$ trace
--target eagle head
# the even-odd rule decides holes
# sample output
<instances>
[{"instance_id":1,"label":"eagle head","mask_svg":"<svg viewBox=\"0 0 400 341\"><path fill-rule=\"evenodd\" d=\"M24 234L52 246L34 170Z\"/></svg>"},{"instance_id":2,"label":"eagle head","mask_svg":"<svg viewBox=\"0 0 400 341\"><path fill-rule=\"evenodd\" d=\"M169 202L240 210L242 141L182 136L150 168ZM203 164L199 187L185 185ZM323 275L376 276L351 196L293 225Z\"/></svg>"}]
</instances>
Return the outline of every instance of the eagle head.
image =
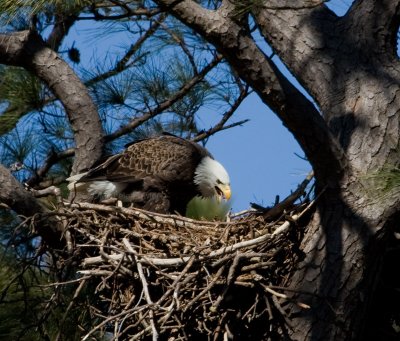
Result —
<instances>
[{"instance_id":1,"label":"eagle head","mask_svg":"<svg viewBox=\"0 0 400 341\"><path fill-rule=\"evenodd\" d=\"M203 197L211 197L215 196L219 201L223 198L229 200L231 196L230 179L228 174L224 167L217 161L206 155L201 161L197 167L195 171L194 183L196 184L200 192Z\"/></svg>"}]
</instances>

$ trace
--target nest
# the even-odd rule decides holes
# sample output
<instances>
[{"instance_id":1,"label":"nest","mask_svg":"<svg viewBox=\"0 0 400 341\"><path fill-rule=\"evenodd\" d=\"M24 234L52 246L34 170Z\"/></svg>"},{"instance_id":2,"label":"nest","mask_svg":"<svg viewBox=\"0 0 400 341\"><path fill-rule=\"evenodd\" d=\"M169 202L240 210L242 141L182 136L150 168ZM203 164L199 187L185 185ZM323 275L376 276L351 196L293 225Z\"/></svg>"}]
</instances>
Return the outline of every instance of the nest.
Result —
<instances>
[{"instance_id":1,"label":"nest","mask_svg":"<svg viewBox=\"0 0 400 341\"><path fill-rule=\"evenodd\" d=\"M78 297L85 288L91 288L95 298L90 300L89 305L91 325L83 328L84 340L106 334L116 340L158 340L227 339L248 340L282 338L288 322L284 306L292 299L285 294L287 282L296 264L303 257L298 247L303 233L301 219L310 209L312 203L303 203L294 206L274 221L269 221L263 213L251 211L231 217L229 222L211 222L197 221L182 217L152 213L136 209L81 203L60 209L56 213L63 220L69 247L69 265L73 261L79 284L73 298ZM297 302L303 309L308 307L304 304ZM71 302L66 314L75 303Z\"/></svg>"}]
</instances>

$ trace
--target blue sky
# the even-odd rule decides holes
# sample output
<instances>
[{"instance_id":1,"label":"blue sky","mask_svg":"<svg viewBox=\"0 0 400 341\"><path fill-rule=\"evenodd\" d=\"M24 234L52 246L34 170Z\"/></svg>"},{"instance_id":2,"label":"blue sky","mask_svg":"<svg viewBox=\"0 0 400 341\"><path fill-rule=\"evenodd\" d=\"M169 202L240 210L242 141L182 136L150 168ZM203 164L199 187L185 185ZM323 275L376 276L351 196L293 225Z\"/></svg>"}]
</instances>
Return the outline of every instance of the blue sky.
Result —
<instances>
[{"instance_id":1,"label":"blue sky","mask_svg":"<svg viewBox=\"0 0 400 341\"><path fill-rule=\"evenodd\" d=\"M236 212L249 208L251 201L266 206L272 205L277 194L282 198L290 194L305 177L312 167L303 159L304 155L297 142L280 121L260 100L257 95L253 94L244 101L230 121L237 121L250 118L250 121L242 126L220 132L208 140L207 147L211 152L226 168L230 175L233 194L232 201L232 210ZM73 27L68 41L80 41L79 48L84 58L90 58L91 49L100 43L98 39L87 39L82 42L82 32ZM340 15L344 14L349 5L350 1L344 0L337 0L326 3ZM122 45L121 41L103 40L99 38L101 42L100 46L104 53L108 53ZM212 123L203 120L204 128L209 128ZM283 72L293 81L293 77L286 71ZM97 54L103 52L97 50Z\"/></svg>"},{"instance_id":2,"label":"blue sky","mask_svg":"<svg viewBox=\"0 0 400 341\"><path fill-rule=\"evenodd\" d=\"M304 178L311 169L307 161L296 155L305 156L297 142L280 121L260 100L255 93L243 103L237 111L235 120L250 118L249 122L240 127L236 127L219 133L208 141L207 147L213 154L227 169L230 175L233 194L232 201L232 207L235 212L249 208L250 201L267 206L273 204L276 194L282 198L291 193Z\"/></svg>"},{"instance_id":3,"label":"blue sky","mask_svg":"<svg viewBox=\"0 0 400 341\"><path fill-rule=\"evenodd\" d=\"M233 195L233 211L239 211L248 208L251 201L266 206L272 205L277 194L282 199L296 189L298 184L302 182L311 169L310 164L304 160L304 154L291 133L283 126L281 122L269 108L261 102L257 95L252 95L239 107L235 120L250 118L251 121L243 126L220 133L209 141L208 146L216 158L226 166L231 176ZM336 0L325 3L339 15L343 15L349 7L352 1L346 0ZM286 69L281 65L280 67L291 81L296 82ZM274 59L278 64L280 60Z\"/></svg>"}]
</instances>

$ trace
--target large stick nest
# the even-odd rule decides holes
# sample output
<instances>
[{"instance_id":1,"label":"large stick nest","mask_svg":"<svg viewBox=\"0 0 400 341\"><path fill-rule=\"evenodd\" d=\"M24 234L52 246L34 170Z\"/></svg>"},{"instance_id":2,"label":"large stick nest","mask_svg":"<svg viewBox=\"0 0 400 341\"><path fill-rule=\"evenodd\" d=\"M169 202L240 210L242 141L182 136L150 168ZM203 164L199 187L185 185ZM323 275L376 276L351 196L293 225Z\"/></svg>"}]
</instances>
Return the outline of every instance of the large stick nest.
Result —
<instances>
[{"instance_id":1,"label":"large stick nest","mask_svg":"<svg viewBox=\"0 0 400 341\"><path fill-rule=\"evenodd\" d=\"M132 209L83 203L60 209L57 214L65 222L71 257L78 263L79 285L74 297L86 286L94 288L96 299L90 302L91 319L95 324L86 330L84 339L107 332L116 339L142 340L149 339L191 340L196 337L202 339L275 339L285 333L288 321L286 317L285 306L289 299L285 294L285 285L301 255L298 249L303 230L300 224L301 218L310 208L310 203L297 204L275 221L267 221L263 213L251 212L231 218L230 222L210 222L198 221L176 216L163 215Z\"/></svg>"}]
</instances>

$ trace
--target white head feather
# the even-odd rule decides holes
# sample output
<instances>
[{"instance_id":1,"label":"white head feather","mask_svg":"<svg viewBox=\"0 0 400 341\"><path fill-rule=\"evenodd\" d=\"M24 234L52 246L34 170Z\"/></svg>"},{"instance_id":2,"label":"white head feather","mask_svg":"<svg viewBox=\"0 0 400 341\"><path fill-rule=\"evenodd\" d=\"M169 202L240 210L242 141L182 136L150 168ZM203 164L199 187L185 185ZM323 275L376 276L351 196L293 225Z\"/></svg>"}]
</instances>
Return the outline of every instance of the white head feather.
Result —
<instances>
[{"instance_id":1,"label":"white head feather","mask_svg":"<svg viewBox=\"0 0 400 341\"><path fill-rule=\"evenodd\" d=\"M228 200L230 197L230 179L228 174L224 167L217 161L208 156L203 158L197 167L195 171L194 183L197 185L203 197L220 196L222 193Z\"/></svg>"}]
</instances>

